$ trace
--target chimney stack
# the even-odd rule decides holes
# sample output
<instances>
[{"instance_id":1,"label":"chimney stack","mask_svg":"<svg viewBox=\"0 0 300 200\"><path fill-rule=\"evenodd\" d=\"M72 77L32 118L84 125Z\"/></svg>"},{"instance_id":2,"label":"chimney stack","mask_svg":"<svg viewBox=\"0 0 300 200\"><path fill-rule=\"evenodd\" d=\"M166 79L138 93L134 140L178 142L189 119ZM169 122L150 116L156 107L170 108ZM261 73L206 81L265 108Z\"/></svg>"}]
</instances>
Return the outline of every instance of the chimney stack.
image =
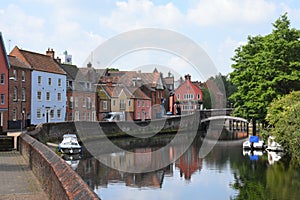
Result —
<instances>
[{"instance_id":1,"label":"chimney stack","mask_svg":"<svg viewBox=\"0 0 300 200\"><path fill-rule=\"evenodd\" d=\"M92 66L91 62L90 61L87 65L87 68L91 68Z\"/></svg>"},{"instance_id":2,"label":"chimney stack","mask_svg":"<svg viewBox=\"0 0 300 200\"><path fill-rule=\"evenodd\" d=\"M187 80L191 81L191 75L187 74L186 76L185 74L185 80Z\"/></svg>"},{"instance_id":3,"label":"chimney stack","mask_svg":"<svg viewBox=\"0 0 300 200\"><path fill-rule=\"evenodd\" d=\"M55 53L53 49L48 48L47 52L46 50L46 55L47 55L53 58L54 59L55 58L54 54L55 56Z\"/></svg>"}]
</instances>

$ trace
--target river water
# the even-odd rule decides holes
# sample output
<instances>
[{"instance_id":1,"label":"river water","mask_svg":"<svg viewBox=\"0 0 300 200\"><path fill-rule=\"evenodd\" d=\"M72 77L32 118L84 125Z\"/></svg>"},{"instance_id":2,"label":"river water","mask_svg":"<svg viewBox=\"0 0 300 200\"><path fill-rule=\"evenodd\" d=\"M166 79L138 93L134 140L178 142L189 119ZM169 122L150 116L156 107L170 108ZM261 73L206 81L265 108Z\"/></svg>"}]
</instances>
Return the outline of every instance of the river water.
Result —
<instances>
[{"instance_id":1,"label":"river water","mask_svg":"<svg viewBox=\"0 0 300 200\"><path fill-rule=\"evenodd\" d=\"M98 155L91 155L86 148L80 159L73 156L73 161L67 161L83 179L98 195L103 200L119 199L126 200L142 199L142 200L165 199L248 199L299 199L300 193L300 169L289 163L287 157L281 154L262 152L243 152L242 145L242 141L220 142L215 145L209 142L209 146L213 146L212 150L207 154L200 151L204 144L203 139L197 135L192 144L176 157L175 154L183 146L177 143L171 146L167 152L155 156L150 153L161 148L171 141L174 136L156 136L145 141L129 139L118 139L113 143L127 150L116 152L100 152L110 157L104 166L103 160L99 159ZM139 166L150 170L145 170L141 173L129 172L123 169L133 168L135 166ZM153 166L159 166L163 162L164 166L152 172ZM152 166L151 168L145 168L145 166ZM67 155L66 160L70 159Z\"/></svg>"}]
</instances>

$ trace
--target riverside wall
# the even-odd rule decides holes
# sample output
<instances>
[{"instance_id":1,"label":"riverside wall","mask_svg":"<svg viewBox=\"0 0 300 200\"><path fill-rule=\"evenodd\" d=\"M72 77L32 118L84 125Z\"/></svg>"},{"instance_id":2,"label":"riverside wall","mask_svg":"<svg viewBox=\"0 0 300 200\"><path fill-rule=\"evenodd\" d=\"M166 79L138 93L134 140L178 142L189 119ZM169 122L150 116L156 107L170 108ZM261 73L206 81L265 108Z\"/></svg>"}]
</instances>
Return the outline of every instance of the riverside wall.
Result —
<instances>
[{"instance_id":1,"label":"riverside wall","mask_svg":"<svg viewBox=\"0 0 300 200\"><path fill-rule=\"evenodd\" d=\"M39 141L43 143L50 142L54 142L61 141L64 134L71 133L77 134L79 140L84 139L85 136L92 138L91 136L96 136L98 139L102 137L115 138L121 137L142 136L151 135L154 133L161 134L165 134L181 132L194 130L197 131L200 125L200 120L197 114L183 116L173 117L158 120L134 122L130 121L118 122L89 122L85 121L69 122L52 123L42 124L35 128L37 129L28 133Z\"/></svg>"},{"instance_id":2,"label":"riverside wall","mask_svg":"<svg viewBox=\"0 0 300 200\"><path fill-rule=\"evenodd\" d=\"M19 136L19 148L20 152L23 156L28 162L33 172L39 180L43 187L46 193L49 195L50 199L58 199L62 200L75 199L82 200L80 199L95 200L100 198L91 190L77 173L71 169L69 165L53 151L43 144L25 133Z\"/></svg>"}]
</instances>

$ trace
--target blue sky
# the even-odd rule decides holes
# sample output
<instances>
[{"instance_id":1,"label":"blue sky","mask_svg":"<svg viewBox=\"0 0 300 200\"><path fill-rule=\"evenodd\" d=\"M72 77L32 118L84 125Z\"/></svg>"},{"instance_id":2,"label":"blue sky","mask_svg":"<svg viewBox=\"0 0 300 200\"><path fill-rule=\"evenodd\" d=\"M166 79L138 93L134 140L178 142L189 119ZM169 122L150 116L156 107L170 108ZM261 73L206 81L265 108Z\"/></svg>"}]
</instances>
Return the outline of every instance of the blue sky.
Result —
<instances>
[{"instance_id":1,"label":"blue sky","mask_svg":"<svg viewBox=\"0 0 300 200\"><path fill-rule=\"evenodd\" d=\"M135 29L144 28L154 28L169 29L184 35L199 44L211 58L219 72L226 74L232 71L230 58L234 55L234 49L246 42L248 34L254 36L259 34L264 35L272 31L272 23L286 11L293 27L300 29L300 1L292 0L283 1L275 0L189 0L185 1L151 0L88 1L78 0L3 0L0 6L0 27L8 53L16 44L19 48L44 53L48 47L53 48L59 57L66 49L73 57L73 63L81 67L90 53L103 42L118 34ZM194 74L182 60L167 55L164 61L153 61L151 62L173 68L177 73L183 75L187 73ZM114 63L115 67L129 70L133 66L128 62L122 61ZM152 55L148 59L155 59ZM145 65L151 64L149 60ZM106 67L100 65L94 67ZM195 79L201 79L197 75Z\"/></svg>"}]
</instances>

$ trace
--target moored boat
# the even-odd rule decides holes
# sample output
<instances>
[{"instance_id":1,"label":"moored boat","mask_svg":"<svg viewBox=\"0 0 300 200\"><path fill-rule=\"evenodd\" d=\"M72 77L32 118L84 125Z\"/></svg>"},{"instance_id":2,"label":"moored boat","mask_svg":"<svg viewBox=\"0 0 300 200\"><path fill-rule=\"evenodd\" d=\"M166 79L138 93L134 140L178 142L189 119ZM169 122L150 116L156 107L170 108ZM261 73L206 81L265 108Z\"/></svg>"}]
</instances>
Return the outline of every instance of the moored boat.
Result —
<instances>
[{"instance_id":1,"label":"moored boat","mask_svg":"<svg viewBox=\"0 0 300 200\"><path fill-rule=\"evenodd\" d=\"M65 134L64 136L63 134L63 139L61 143L58 146L58 150L63 153L70 154L74 154L81 153L82 149L82 148L79 144L77 138L75 134Z\"/></svg>"},{"instance_id":2,"label":"moored boat","mask_svg":"<svg viewBox=\"0 0 300 200\"><path fill-rule=\"evenodd\" d=\"M266 150L271 151L282 151L284 150L282 146L278 143L275 141L275 137L273 136L269 136L268 141L268 145Z\"/></svg>"},{"instance_id":3,"label":"moored boat","mask_svg":"<svg viewBox=\"0 0 300 200\"><path fill-rule=\"evenodd\" d=\"M260 138L257 136L250 136L248 141L243 142L243 149L253 149L251 150L260 149L264 149L265 147L264 142L258 139Z\"/></svg>"}]
</instances>

